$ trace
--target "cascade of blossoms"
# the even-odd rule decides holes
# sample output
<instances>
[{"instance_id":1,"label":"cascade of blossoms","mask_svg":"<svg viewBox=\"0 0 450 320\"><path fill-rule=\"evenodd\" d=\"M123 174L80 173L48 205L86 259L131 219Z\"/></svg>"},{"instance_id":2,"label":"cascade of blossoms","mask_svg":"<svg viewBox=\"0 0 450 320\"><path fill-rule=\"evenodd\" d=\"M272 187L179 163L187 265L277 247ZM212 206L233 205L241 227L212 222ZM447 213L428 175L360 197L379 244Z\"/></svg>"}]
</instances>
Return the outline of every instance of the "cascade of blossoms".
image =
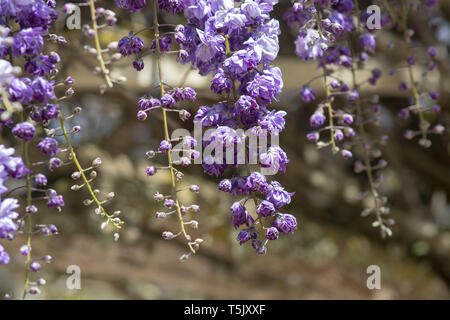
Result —
<instances>
[{"instance_id":1,"label":"cascade of blossoms","mask_svg":"<svg viewBox=\"0 0 450 320\"><path fill-rule=\"evenodd\" d=\"M352 54L352 64L351 68L352 80L352 89L358 92L358 97L353 101L349 101L349 107L356 113L355 124L358 130L358 135L354 139L354 145L360 147L361 160L356 160L354 164L354 169L355 173L364 173L367 179L368 191L361 196L364 197L370 197L371 201L369 206L363 210L362 216L375 215L375 220L372 225L379 228L383 238L392 235L390 227L395 221L384 217L389 214L389 207L387 207L387 198L379 194L379 188L383 180L383 178L379 171L387 166L387 161L382 158L382 152L379 147L387 143L388 137L384 136L378 138L372 137L368 131L369 126L379 126L381 109L378 96L368 97L361 96L361 90L364 85L375 85L382 75L382 71L379 69L370 70L369 75L361 81L357 77L357 71L364 70L370 57L374 52L376 43L375 38L375 33L376 29L369 28L367 22L367 14L361 14L360 7L356 0L354 11L357 21L355 30L347 41ZM351 39L358 39L358 42L352 42ZM367 46L368 41L373 45Z\"/></svg>"},{"instance_id":2,"label":"cascade of blossoms","mask_svg":"<svg viewBox=\"0 0 450 320\"><path fill-rule=\"evenodd\" d=\"M436 118L436 115L440 113L441 108L436 102L439 97L439 93L433 91L429 92L424 88L423 83L429 72L432 72L436 67L437 50L433 47L428 48L425 61L420 58L421 54L420 50L414 49L414 30L408 28L408 18L410 14L414 14L421 11L425 12L438 5L438 0L412 1L400 0L402 1L395 1L389 0L382 3L383 7L388 14L385 24L386 28L390 25L399 28L403 35L403 40L406 47L406 58L403 66L399 66L397 69L406 68L408 75L408 82L400 82L398 88L401 92L409 92L412 96L410 100L411 105L401 110L398 115L401 119L408 119L412 113L418 117L419 123L417 130L407 130L403 136L409 140L419 137L418 144L428 149L431 145L430 134L443 134L446 128L441 124L436 124L432 125L431 120ZM421 69L421 80L417 75L417 69ZM398 70L392 70L391 75L395 74Z\"/></svg>"},{"instance_id":3,"label":"cascade of blossoms","mask_svg":"<svg viewBox=\"0 0 450 320\"><path fill-rule=\"evenodd\" d=\"M203 146L205 150L215 150L214 155L203 157L203 167L205 172L210 175L227 177L219 182L219 189L240 198L231 205L231 218L233 227L240 230L237 239L241 244L249 242L259 254L266 254L268 241L278 239L280 233L292 233L297 227L297 221L293 215L282 213L281 209L290 203L292 194L288 192L276 181L270 181L262 172L266 169L284 172L288 160L285 152L277 145L265 146L259 150L251 150L245 144L246 138L256 137L262 139L268 136L277 137L285 126L285 112L268 109L270 104L282 90L283 83L280 69L271 65L279 50L278 37L280 33L279 22L269 16L278 0L249 0L241 1L225 0L219 1L205 0L199 1L183 0L184 14L188 21L186 26L178 26L175 39L181 48L178 59L181 63L190 63L199 70L200 75L213 75L211 90L220 95L223 100L213 106L201 106L195 116L195 122L204 128L214 129L209 136L205 135ZM250 213L246 207L247 201L255 201L256 213ZM251 158L259 157L259 167L248 165ZM245 151L241 155L238 150Z\"/></svg>"},{"instance_id":4,"label":"cascade of blossoms","mask_svg":"<svg viewBox=\"0 0 450 320\"><path fill-rule=\"evenodd\" d=\"M372 206L364 210L362 215L375 214L376 220L372 226L380 228L383 237L392 234L389 225L393 224L393 220L382 217L390 212L386 205L387 198L381 196L377 190L382 180L382 175L375 175L378 170L384 168L388 163L381 158L383 152L376 146L386 143L388 137L384 136L379 139L373 139L368 136L366 125L377 124L380 107L378 103L378 97L366 98L360 97L362 85L376 85L382 74L381 70L373 69L365 80L358 82L357 75L357 70L364 70L367 61L376 48L375 34L368 29L365 23L368 16L360 14L359 3L351 0L326 1L292 1L293 7L283 16L290 26L297 24L301 27L296 44L296 53L305 60L317 60L322 69L325 82L326 95L325 102L320 103L316 111L311 117L311 126L318 128L307 135L308 139L316 143L320 147L331 145L334 151L340 150L335 144L347 136L353 139L343 143L342 155L347 158L352 157L352 150L361 151L363 161L359 160L355 162L354 169L356 173L365 173L368 181L368 191L362 195L372 197ZM315 100L315 91L308 84L302 87L301 94L302 100L307 103ZM348 70L352 73L352 83L348 85L334 74L338 71ZM329 130L330 142L319 141L321 134ZM333 105L344 102L344 107L337 111ZM354 123L358 130L358 136L350 125ZM326 119L325 113L328 113L328 125L324 127ZM356 26L352 18L354 13L356 17Z\"/></svg>"},{"instance_id":5,"label":"cascade of blossoms","mask_svg":"<svg viewBox=\"0 0 450 320\"><path fill-rule=\"evenodd\" d=\"M199 194L199 186L195 185L182 186L183 174L180 168L189 166L193 160L199 158L199 152L193 149L198 142L190 136L179 138L170 138L167 118L169 113L176 113L183 122L189 119L191 115L187 110L175 108L180 101L194 101L197 93L190 87L180 88L174 88L164 83L161 58L163 54L172 53L171 49L173 40L171 35L175 32L166 31L160 34L160 28L174 28L175 25L160 25L158 21L158 9L173 13L181 12L184 4L180 1L158 1L154 0L152 8L153 20L153 26L135 33L131 31L128 35L120 40L118 46L119 52L124 56L134 56L133 67L138 71L143 70L145 66L142 58L147 54L154 54L157 61L159 78L158 85L161 94L158 98L148 95L141 97L137 104L138 108L137 119L144 121L154 111L161 110L163 115L164 137L157 150L149 150L146 155L149 160L158 155L167 155L167 166L163 167L148 166L145 173L149 176L154 176L159 171L168 170L171 178L171 194L164 195L157 191L153 198L164 206L164 210L156 213L156 219L162 219L175 215L179 222L180 229L176 232L164 231L162 237L167 240L171 240L181 236L186 243L189 251L180 257L181 262L188 259L190 255L195 254L204 240L200 238L192 239L187 227L197 229L199 224L197 220L186 218L191 214L199 213L200 207L195 204L184 206L177 197L179 192L188 191ZM136 12L144 8L146 1L126 1L116 0L116 4L121 8L131 12ZM146 49L144 42L137 34L146 31L153 31L155 38ZM180 153L184 155L180 157L176 157Z\"/></svg>"},{"instance_id":6,"label":"cascade of blossoms","mask_svg":"<svg viewBox=\"0 0 450 320\"><path fill-rule=\"evenodd\" d=\"M352 64L351 52L345 40L348 35L356 29L350 14L355 6L353 0L322 0L318 1L302 0L292 0L293 7L282 16L290 26L299 25L299 34L295 43L296 47L295 53L305 61L316 60L323 74L312 79L301 88L301 97L304 102L311 102L315 100L315 90L308 85L313 81L320 79L324 81L325 99L319 103L310 118L310 125L315 129L307 135L308 139L313 142L320 148L331 147L333 153L339 152L346 158L351 158L352 154L350 150L337 146L347 137L355 137L355 132L351 127L354 121L354 115L337 107L336 99L342 97L348 101L355 101L358 97L358 91L350 88L346 83L334 75L336 67L350 68ZM368 43L363 46L369 51L373 49L374 43ZM372 36L368 35L366 40L373 40Z\"/></svg>"},{"instance_id":7,"label":"cascade of blossoms","mask_svg":"<svg viewBox=\"0 0 450 320\"><path fill-rule=\"evenodd\" d=\"M5 182L9 179L21 180L25 176L28 170L24 164L22 158L19 156L14 156L15 151L14 148L7 148L3 145L0 145L0 194L1 198L0 209L0 240L12 240L18 228L17 221L19 213L14 211L20 207L17 199L7 194L8 189L5 185ZM8 264L10 261L10 257L3 246L0 241L0 264Z\"/></svg>"},{"instance_id":8,"label":"cascade of blossoms","mask_svg":"<svg viewBox=\"0 0 450 320\"><path fill-rule=\"evenodd\" d=\"M34 224L32 217L38 210L34 203L40 200L46 200L48 207L60 209L64 204L63 198L55 190L46 188L47 180L45 175L35 170L38 164L48 164L51 171L60 165L56 156L61 151L56 140L49 137L41 139L37 137L35 127L58 117L59 107L51 102L56 98L54 91L55 82L50 79L54 76L60 57L54 52L44 54L44 39L63 44L65 39L50 35L48 31L57 17L53 1L2 1L0 8L0 63L1 75L0 86L2 105L0 110L2 130L10 131L22 144L22 157L13 157L14 149L1 146L2 170L2 179L9 177L16 179L23 179L25 184L2 195L2 210L0 222L0 237L13 240L15 234L26 233L26 242L20 249L20 253L26 257L26 277L23 298L29 293L34 294L39 293L38 286L46 284L44 279L32 280L29 272L38 272L41 266L40 261L51 262L51 256L36 257L32 255L31 234L53 235L59 231L55 225ZM22 188L26 189L26 207L18 212L19 205L16 199L9 197L13 192ZM32 164L28 153L31 145L51 159ZM2 259L1 263L7 263L10 259ZM17 65L24 65L23 69ZM39 194L38 198L33 196Z\"/></svg>"},{"instance_id":9,"label":"cascade of blossoms","mask_svg":"<svg viewBox=\"0 0 450 320\"><path fill-rule=\"evenodd\" d=\"M61 113L59 101L72 97L74 91L70 86L75 82L70 76L60 83L56 83L57 68L60 58L56 52L46 52L46 42L62 45L66 43L65 38L49 32L57 18L54 1L26 0L20 2L12 1L1 1L0 8L0 83L1 98L0 113L2 130L10 132L22 143L22 157L13 156L14 149L0 146L2 186L8 177L24 181L24 185L11 190L3 186L1 194L0 238L12 240L16 234L25 234L26 242L20 249L20 253L25 257L26 271L23 298L30 294L38 294L46 281L42 278L35 280L31 273L39 272L42 262L49 263L53 258L49 255L38 257L33 255L31 235L40 235L50 236L58 233L58 228L54 225L36 224L34 216L38 214L37 201L46 201L47 207L59 209L64 205L63 197L54 190L46 187L48 182L45 173L53 171L63 164L61 157L64 153L68 153L68 160L74 162L80 172L73 174L83 176L90 168L82 169L71 146L68 134L80 133L80 127L75 126L68 132L64 124L65 119ZM19 202L12 197L11 193L25 188L25 207L19 211ZM30 148L38 148L46 158L33 162L29 155ZM9 263L9 257L1 245L1 263ZM55 137L64 135L68 148L61 147ZM111 217L113 224L120 228L121 221ZM52 126L52 120L59 120L60 127ZM85 186L92 190L89 183L95 177L91 174L91 180L85 182ZM37 132L45 132L45 137L38 137ZM63 94L58 96L58 88L64 89ZM99 166L98 159L94 166Z\"/></svg>"}]
</instances>

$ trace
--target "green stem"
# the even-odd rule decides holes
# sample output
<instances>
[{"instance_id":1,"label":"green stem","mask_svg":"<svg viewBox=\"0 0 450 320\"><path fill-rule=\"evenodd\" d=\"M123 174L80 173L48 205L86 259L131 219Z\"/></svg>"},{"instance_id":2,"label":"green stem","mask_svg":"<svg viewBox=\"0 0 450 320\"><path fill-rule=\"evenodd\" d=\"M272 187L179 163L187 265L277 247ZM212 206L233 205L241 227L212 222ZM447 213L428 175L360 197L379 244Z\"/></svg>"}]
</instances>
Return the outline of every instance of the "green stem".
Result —
<instances>
[{"instance_id":1,"label":"green stem","mask_svg":"<svg viewBox=\"0 0 450 320\"><path fill-rule=\"evenodd\" d=\"M391 16L393 24L394 26L397 23L398 17L394 10L393 9L389 4L387 0L383 0L384 5L388 11L389 15Z\"/></svg>"},{"instance_id":2,"label":"green stem","mask_svg":"<svg viewBox=\"0 0 450 320\"><path fill-rule=\"evenodd\" d=\"M325 54L324 53L322 60L323 66L323 78L325 87L326 97L326 102L325 104L328 110L330 132L331 138L332 152L336 154L337 150L336 143L334 135L334 126L333 113L332 104L329 100L330 94L330 89L328 83L326 68ZM316 20L318 31L321 38L325 41L327 41L326 37L324 36L321 24L320 16L319 15L317 10L315 14L314 12L314 16Z\"/></svg>"},{"instance_id":3,"label":"green stem","mask_svg":"<svg viewBox=\"0 0 450 320\"><path fill-rule=\"evenodd\" d=\"M425 121L420 101L420 97L414 75L413 68L411 64L407 63L408 67L408 73L412 89L414 100L415 106L418 112L420 123L420 128L423 138L426 139L427 135L427 126L425 125ZM402 22L404 42L407 47L407 56L409 57L411 53L410 38L408 31L408 8L404 0L402 0Z\"/></svg>"},{"instance_id":4,"label":"green stem","mask_svg":"<svg viewBox=\"0 0 450 320\"><path fill-rule=\"evenodd\" d=\"M319 34L322 39L322 40L327 41L329 40L325 37L322 29L320 17L318 13L316 12L315 14L314 12L314 16L316 20L318 31Z\"/></svg>"},{"instance_id":5,"label":"green stem","mask_svg":"<svg viewBox=\"0 0 450 320\"><path fill-rule=\"evenodd\" d=\"M369 191L371 195L374 202L374 206L376 214L377 220L381 226L382 222L382 218L379 211L379 206L378 193L375 186L372 170L369 151L365 147L366 142L368 141L365 128L363 120L359 123L358 128L362 141L362 145L364 157L365 169L366 174L368 181L369 187ZM356 76L355 57L352 49L352 63L351 70L352 72L353 90L360 90L357 80ZM355 100L357 119L363 119L363 114L362 110L360 97ZM350 49L352 44L349 44Z\"/></svg>"},{"instance_id":6,"label":"green stem","mask_svg":"<svg viewBox=\"0 0 450 320\"><path fill-rule=\"evenodd\" d=\"M226 56L229 56L231 53L231 51L229 43L229 35L227 35L229 34L225 35L225 40L226 52Z\"/></svg>"},{"instance_id":7,"label":"green stem","mask_svg":"<svg viewBox=\"0 0 450 320\"><path fill-rule=\"evenodd\" d=\"M22 299L25 299L28 291L30 274L31 252L31 245L32 223L32 219L30 214L27 214L27 244L29 251L26 257L26 262L25 279L24 290L23 294ZM27 193L26 201L28 207L32 204L31 183L31 176L28 172L26 175L26 190L27 188L26 195ZM24 139L23 144L23 159L27 168L31 168L30 164L28 148L28 143ZM20 114L21 121L24 122L24 113L23 110Z\"/></svg>"},{"instance_id":8,"label":"green stem","mask_svg":"<svg viewBox=\"0 0 450 320\"><path fill-rule=\"evenodd\" d=\"M77 169L80 173L83 180L92 198L98 207L104 215L112 224L116 229L121 230L121 224L113 221L114 217L108 214L94 192L84 172L84 170L80 164L72 145L66 129L64 123L64 119L60 113L59 119L61 128L70 154L75 164Z\"/></svg>"},{"instance_id":9,"label":"green stem","mask_svg":"<svg viewBox=\"0 0 450 320\"><path fill-rule=\"evenodd\" d=\"M323 74L325 89L326 95L325 100L326 98L326 102L325 104L328 110L330 133L331 137L332 151L334 153L336 153L337 148L335 139L334 134L334 126L333 113L332 104L329 100L330 94L330 89L328 83L327 75L326 71L325 58L323 58Z\"/></svg>"},{"instance_id":10,"label":"green stem","mask_svg":"<svg viewBox=\"0 0 450 320\"><path fill-rule=\"evenodd\" d=\"M182 214L176 190L176 182L171 153L172 149L171 148L167 151L168 157L168 162L171 178L172 192L172 196L175 200L177 213L181 231L184 237L188 240L188 245L190 250L194 255L196 252L193 247L190 243L190 238L186 231ZM155 36L156 48L156 53L158 69L159 77L159 82L161 97L165 94L161 61L161 51L159 41L160 36L159 31L158 14L158 10L157 1L153 0L153 19ZM163 115L164 130L165 140L170 141L170 137L168 128L167 113L166 108L161 108Z\"/></svg>"},{"instance_id":11,"label":"green stem","mask_svg":"<svg viewBox=\"0 0 450 320\"><path fill-rule=\"evenodd\" d=\"M355 13L357 20L357 24L360 29L361 27L361 13L359 3L359 1L357 0L355 2Z\"/></svg>"},{"instance_id":12,"label":"green stem","mask_svg":"<svg viewBox=\"0 0 450 320\"><path fill-rule=\"evenodd\" d=\"M103 59L99 36L98 32L98 28L96 16L95 0L90 0L90 10L92 25L94 31L94 35L95 43L97 54L97 59L99 62L101 70L105 78L106 84L107 82L108 87L113 87L112 81L111 80L109 76L109 70L106 68L105 63Z\"/></svg>"},{"instance_id":13,"label":"green stem","mask_svg":"<svg viewBox=\"0 0 450 320\"><path fill-rule=\"evenodd\" d=\"M7 91L3 89L4 88L0 86L0 90L2 99L2 101L5 107L8 112L13 113L14 111L14 109L9 100L9 96Z\"/></svg>"}]
</instances>

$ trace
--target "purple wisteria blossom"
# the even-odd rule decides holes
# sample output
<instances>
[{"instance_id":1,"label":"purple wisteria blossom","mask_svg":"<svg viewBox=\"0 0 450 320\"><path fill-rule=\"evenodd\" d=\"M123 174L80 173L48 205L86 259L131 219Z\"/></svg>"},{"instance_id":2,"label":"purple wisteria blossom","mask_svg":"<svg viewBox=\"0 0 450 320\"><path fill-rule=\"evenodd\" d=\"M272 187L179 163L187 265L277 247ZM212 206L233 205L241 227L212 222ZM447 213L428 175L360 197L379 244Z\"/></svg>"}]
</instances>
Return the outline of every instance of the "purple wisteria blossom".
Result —
<instances>
[{"instance_id":1,"label":"purple wisteria blossom","mask_svg":"<svg viewBox=\"0 0 450 320\"><path fill-rule=\"evenodd\" d=\"M5 198L1 195L9 190L4 184L8 178L17 179L21 179L25 174L30 172L24 165L21 157L14 156L15 150L12 148L7 148L3 145L0 145L0 239L11 239L14 237L14 233L17 229L16 219L18 218L18 212L15 210L19 208L19 203L17 199L13 198ZM8 254L0 242L0 264L9 264L10 259Z\"/></svg>"},{"instance_id":2,"label":"purple wisteria blossom","mask_svg":"<svg viewBox=\"0 0 450 320\"><path fill-rule=\"evenodd\" d=\"M251 0L241 1L227 0L219 1L205 0L199 1L185 0L183 12L189 23L184 26L177 26L175 38L181 49L178 59L180 63L189 63L196 67L201 75L212 74L211 90L217 94L226 94L229 99L210 106L201 106L193 119L204 128L214 129L214 133L204 139L203 147L226 152L222 155L206 156L203 160L203 168L207 174L217 176L225 175L230 169L242 166L238 151L231 158L226 155L228 150L241 150L246 140L240 132L247 130L252 136L259 137L269 134L277 136L284 130L286 112L269 109L269 105L276 100L283 87L281 69L270 64L278 56L280 27L278 21L269 17L277 0ZM260 218L270 220L275 216L277 209L289 203L293 194L285 191L280 184L275 182L269 183L266 176L255 170L244 177L238 175L220 180L219 189L235 196L245 196L254 193L257 204L256 212L251 214L244 205L249 199L238 200L231 206L232 223L235 228L246 226L237 237L240 244L251 241L253 248L260 254L267 252L266 243L279 237L273 229L266 238L266 232L261 232ZM254 158L258 160L260 170L269 169L284 172L289 161L286 154L279 146L273 145L257 154L247 149L244 159Z\"/></svg>"},{"instance_id":3,"label":"purple wisteria blossom","mask_svg":"<svg viewBox=\"0 0 450 320\"><path fill-rule=\"evenodd\" d=\"M115 0L116 5L120 8L132 12L136 12L141 10L146 4L146 0Z\"/></svg>"}]
</instances>

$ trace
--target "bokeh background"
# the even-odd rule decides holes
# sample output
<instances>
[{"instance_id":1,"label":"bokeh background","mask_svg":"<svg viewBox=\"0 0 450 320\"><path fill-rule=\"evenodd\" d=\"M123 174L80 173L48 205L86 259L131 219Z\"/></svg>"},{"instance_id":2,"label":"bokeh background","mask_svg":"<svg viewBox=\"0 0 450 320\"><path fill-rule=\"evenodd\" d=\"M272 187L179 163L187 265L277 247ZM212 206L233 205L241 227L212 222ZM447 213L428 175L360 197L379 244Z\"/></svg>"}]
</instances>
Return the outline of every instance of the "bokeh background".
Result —
<instances>
[{"instance_id":1,"label":"bokeh background","mask_svg":"<svg viewBox=\"0 0 450 320\"><path fill-rule=\"evenodd\" d=\"M145 175L145 167L150 163L145 156L146 151L157 147L163 136L162 120L157 111L144 122L136 120L136 100L142 95L153 91L157 79L153 56L145 58L146 68L140 74L130 68L131 60L122 60L114 66L113 73L126 76L128 81L100 95L101 77L94 75L95 59L83 52L83 46L92 43L80 30L66 30L62 19L57 31L69 40L68 45L57 49L62 58L61 77L68 74L77 80L73 99L63 105L66 115L76 106L83 106L83 113L73 121L82 126L82 133L71 138L84 165L99 155L104 160L95 184L104 192L115 191L116 197L110 208L121 211L126 224L119 243L112 240L112 230L100 231L100 220L81 203L87 196L84 191L70 192L72 166L66 166L51 174L50 185L65 196L66 206L61 214L42 207L37 220L58 225L59 234L50 238L33 237L33 251L53 255L53 262L43 268L39 275L45 277L48 284L38 299L366 299L449 299L450 278L450 142L448 133L433 138L433 145L428 151L402 137L406 128L417 126L416 120L401 121L395 116L401 108L408 105L408 95L397 90L398 82L406 79L401 71L391 78L388 71L405 60L401 34L394 30L381 30L378 34L377 54L368 67L379 66L385 73L377 87L364 87L363 96L378 95L383 106L381 127L371 129L369 133L373 138L387 133L391 141L382 149L389 166L383 171L384 181L381 190L389 199L392 217L396 220L393 238L381 239L378 229L371 228L372 219L359 216L365 205L357 196L367 188L364 176L353 173L353 162L340 159L306 141L309 117L315 105L302 103L298 96L300 87L319 73L314 62L304 63L293 54L296 32L288 28L280 18L291 2L282 0L273 15L281 21L282 28L280 57L275 62L282 69L285 86L276 107L288 111L287 128L281 137L281 144L291 160L286 173L276 177L289 191L297 192L287 211L297 216L300 226L295 234L272 243L266 256L257 256L253 250L236 242L237 231L232 228L229 207L233 199L217 190L217 180L204 174L200 165L194 165L185 170L184 184L200 184L200 195L180 194L184 203L197 203L202 207L196 218L200 223L199 229L191 232L205 240L199 253L182 264L177 260L186 250L185 245L175 240L168 242L161 238L162 231L178 228L174 220L162 221L153 218L159 208L152 198L155 191L168 192L169 177L163 173L150 178ZM439 9L432 12L432 16L418 15L410 18L410 27L416 31L415 44L418 48L432 45L439 49L438 70L426 77L425 88L441 92L439 103L445 111L439 115L439 121L449 128L450 86L450 1L442 0ZM211 105L219 99L209 89L209 79L197 75L196 71L176 63L174 54L163 59L164 81L176 87L183 83L198 90L198 100L182 106L194 114L200 105ZM20 296L24 279L24 260L17 252L24 239L19 238L7 246L13 262L0 268L0 291ZM118 12L119 25L101 31L103 47L130 32L151 25L151 11L147 10L131 16L117 10L112 1L100 1ZM81 266L82 290L67 290L65 269L70 265ZM381 290L368 290L366 268L377 264L381 269ZM172 129L192 126L188 122L183 124L174 115L169 124ZM180 23L183 18L161 14L161 22ZM320 97L324 94L320 81L313 84ZM89 22L88 9L83 8L83 23ZM350 74L342 73L342 77L349 79ZM390 43L396 44L393 49L388 49Z\"/></svg>"}]
</instances>

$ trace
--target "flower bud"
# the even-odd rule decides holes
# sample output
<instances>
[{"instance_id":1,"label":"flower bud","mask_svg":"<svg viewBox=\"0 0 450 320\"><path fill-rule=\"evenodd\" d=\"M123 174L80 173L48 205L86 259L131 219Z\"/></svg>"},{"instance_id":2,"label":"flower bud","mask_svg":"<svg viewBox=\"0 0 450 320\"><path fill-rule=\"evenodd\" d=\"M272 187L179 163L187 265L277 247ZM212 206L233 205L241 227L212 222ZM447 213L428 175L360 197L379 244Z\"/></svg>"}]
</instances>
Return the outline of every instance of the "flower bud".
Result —
<instances>
[{"instance_id":1,"label":"flower bud","mask_svg":"<svg viewBox=\"0 0 450 320\"><path fill-rule=\"evenodd\" d=\"M34 205L30 205L26 207L26 213L32 215L36 214L38 210L36 206Z\"/></svg>"},{"instance_id":2,"label":"flower bud","mask_svg":"<svg viewBox=\"0 0 450 320\"><path fill-rule=\"evenodd\" d=\"M163 239L167 240L171 240L176 237L172 232L166 231L162 233L162 235Z\"/></svg>"},{"instance_id":3,"label":"flower bud","mask_svg":"<svg viewBox=\"0 0 450 320\"><path fill-rule=\"evenodd\" d=\"M76 171L74 172L73 172L71 176L73 180L76 180L80 178L81 176L81 172L77 171Z\"/></svg>"},{"instance_id":4,"label":"flower bud","mask_svg":"<svg viewBox=\"0 0 450 320\"><path fill-rule=\"evenodd\" d=\"M38 287L34 286L32 288L31 286L28 290L28 293L32 295L40 294L40 289Z\"/></svg>"},{"instance_id":5,"label":"flower bud","mask_svg":"<svg viewBox=\"0 0 450 320\"><path fill-rule=\"evenodd\" d=\"M30 266L31 271L35 272L39 271L41 266L40 265L38 262L35 261L31 263Z\"/></svg>"},{"instance_id":6,"label":"flower bud","mask_svg":"<svg viewBox=\"0 0 450 320\"><path fill-rule=\"evenodd\" d=\"M158 192L155 194L154 193L154 197L153 195L155 201L159 202L164 201L164 196Z\"/></svg>"},{"instance_id":7,"label":"flower bud","mask_svg":"<svg viewBox=\"0 0 450 320\"><path fill-rule=\"evenodd\" d=\"M152 176L156 174L157 170L154 166L150 166L146 168L146 173L148 176Z\"/></svg>"},{"instance_id":8,"label":"flower bud","mask_svg":"<svg viewBox=\"0 0 450 320\"><path fill-rule=\"evenodd\" d=\"M199 193L199 186L197 185L191 185L189 188L190 191L194 193Z\"/></svg>"},{"instance_id":9,"label":"flower bud","mask_svg":"<svg viewBox=\"0 0 450 320\"><path fill-rule=\"evenodd\" d=\"M20 254L24 256L26 256L30 253L31 249L28 245L24 245L22 246L21 246L20 250Z\"/></svg>"},{"instance_id":10,"label":"flower bud","mask_svg":"<svg viewBox=\"0 0 450 320\"><path fill-rule=\"evenodd\" d=\"M97 158L92 161L92 165L93 167L97 167L101 165L102 163L101 159L99 158Z\"/></svg>"}]
</instances>

